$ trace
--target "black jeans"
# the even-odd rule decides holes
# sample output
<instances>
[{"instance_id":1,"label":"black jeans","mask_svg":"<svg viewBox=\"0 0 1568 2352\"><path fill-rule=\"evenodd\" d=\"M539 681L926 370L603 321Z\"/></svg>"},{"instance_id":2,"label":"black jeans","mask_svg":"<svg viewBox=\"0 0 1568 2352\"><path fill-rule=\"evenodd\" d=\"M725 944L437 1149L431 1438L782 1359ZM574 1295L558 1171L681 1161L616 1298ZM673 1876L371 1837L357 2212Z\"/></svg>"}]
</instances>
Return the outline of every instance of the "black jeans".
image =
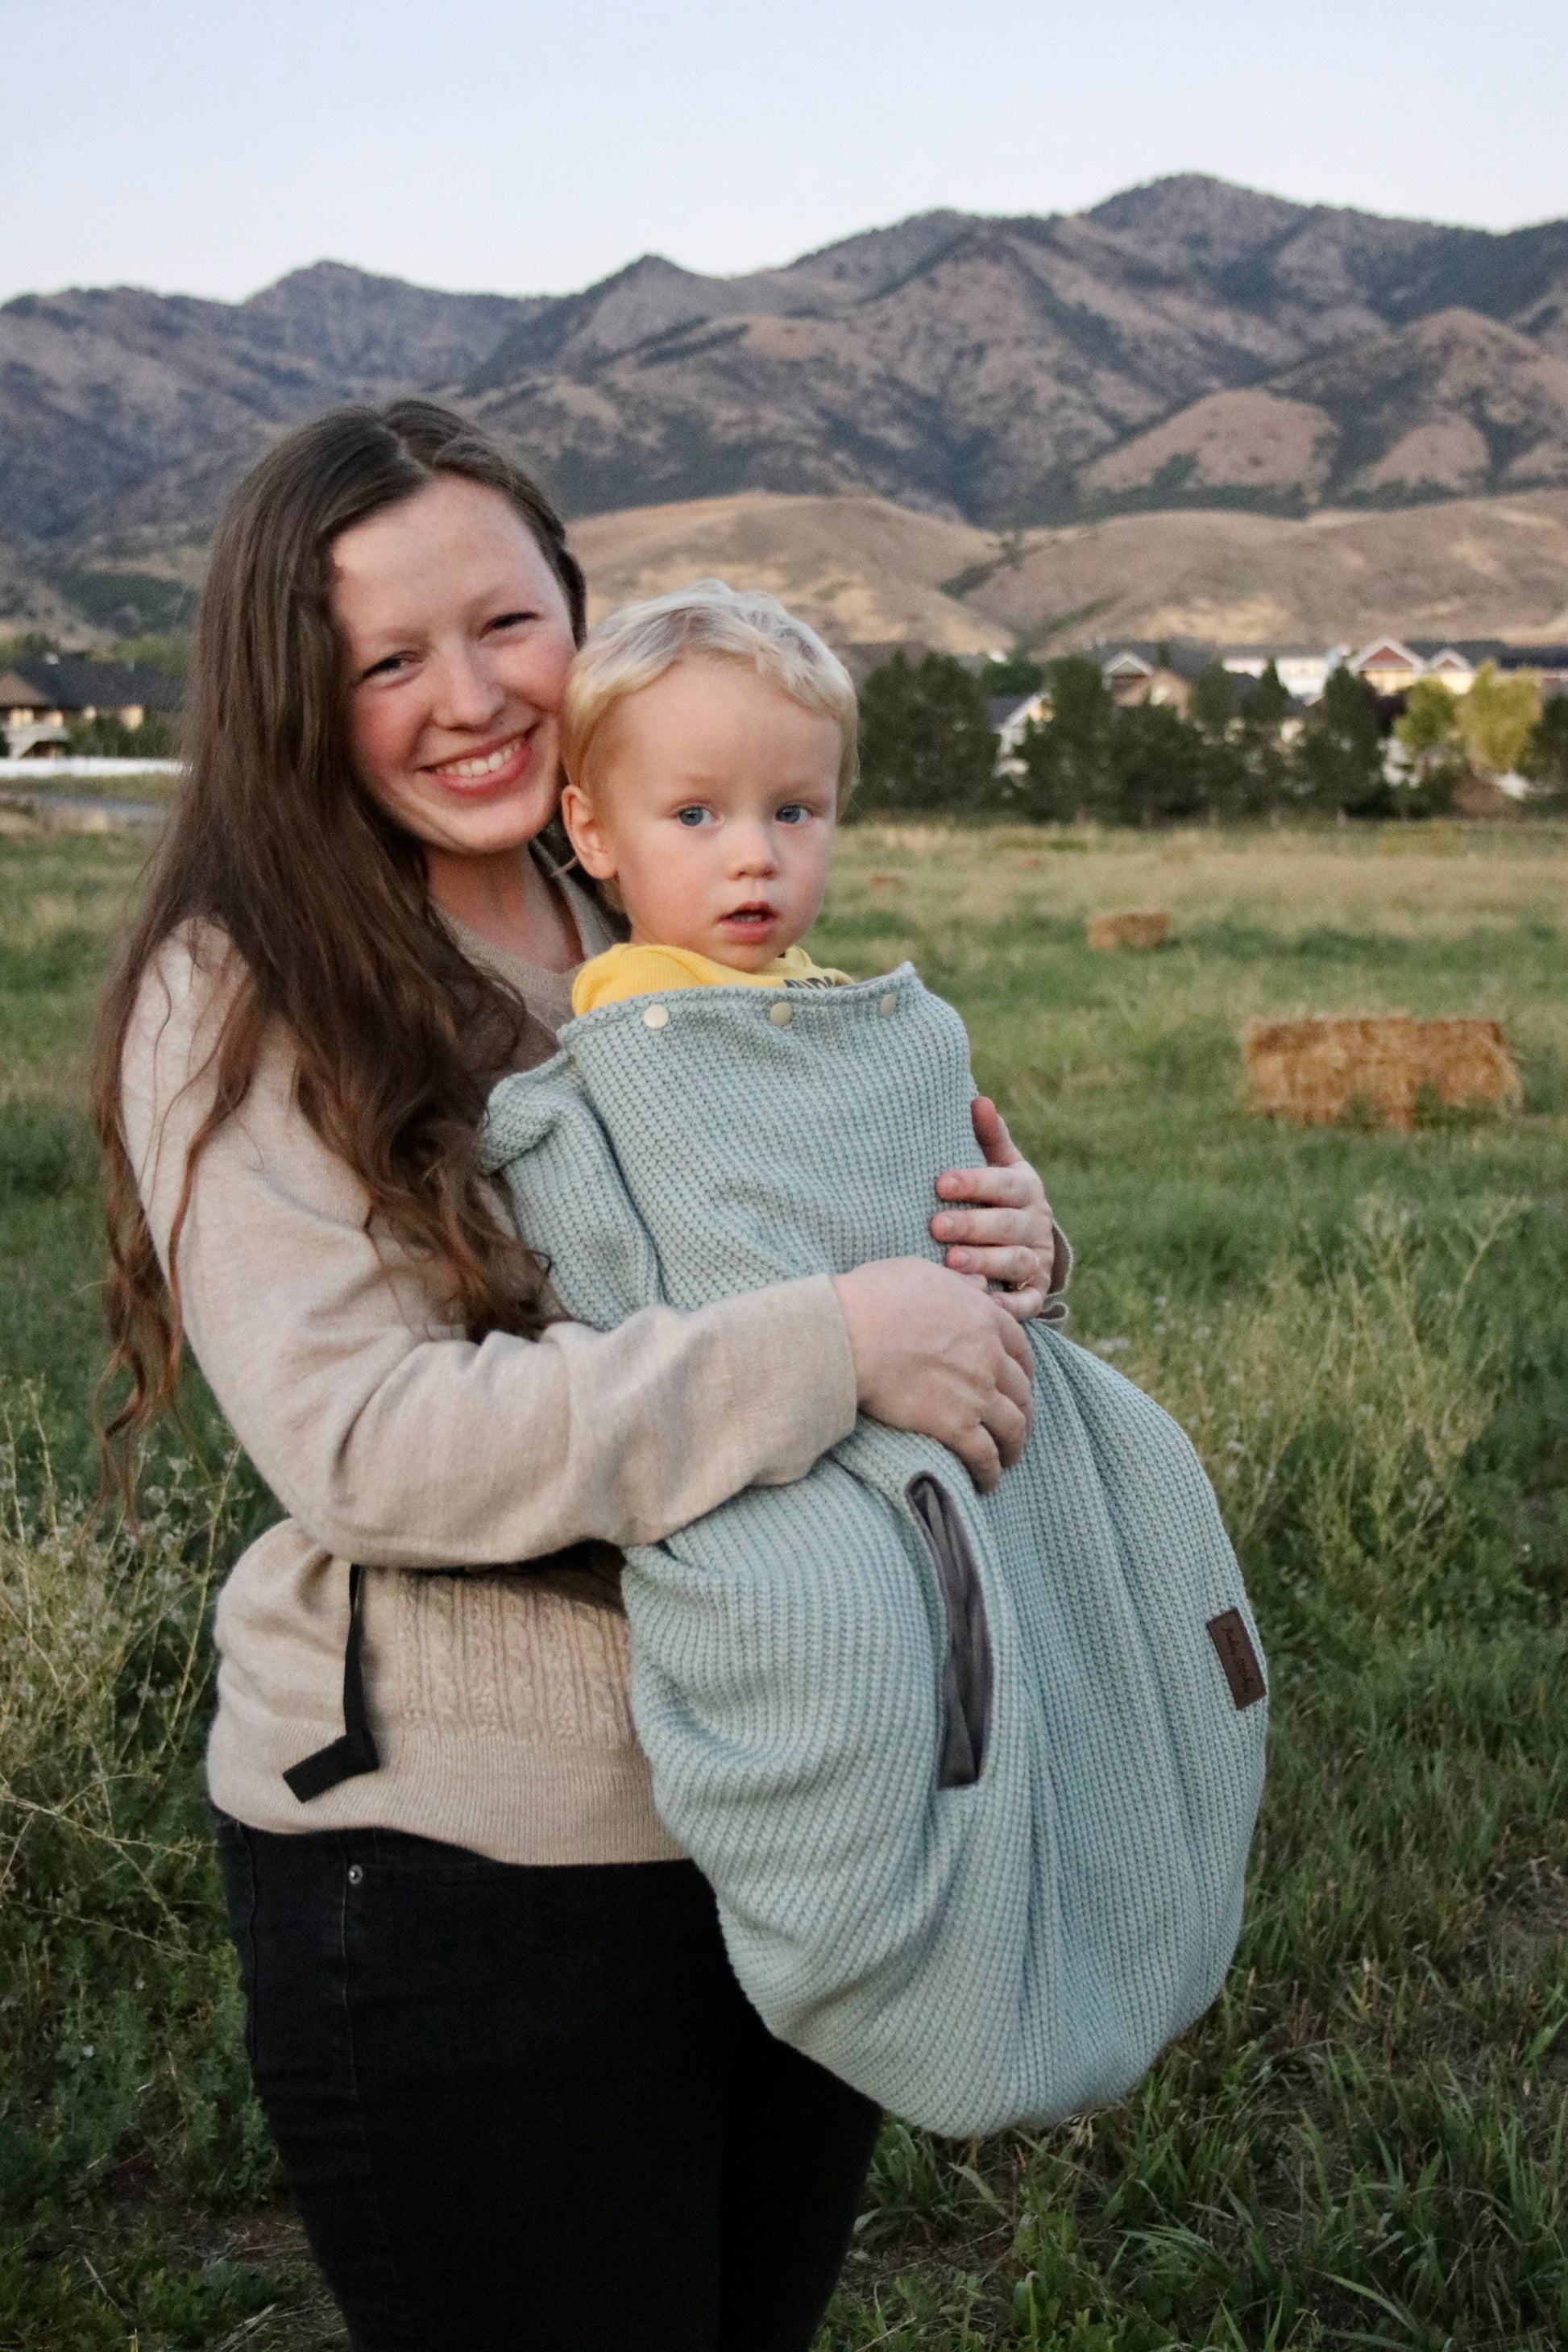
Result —
<instances>
[{"instance_id":1,"label":"black jeans","mask_svg":"<svg viewBox=\"0 0 1568 2352\"><path fill-rule=\"evenodd\" d=\"M458 1848L388 1832L264 1834L223 1818L218 1833L231 1924L241 1960L253 2077L311 2243L361 2352L807 2352L842 2260L879 2118L870 2102L769 2035L740 1990L724 1952L710 1889L689 1863L525 1868L491 1862Z\"/></svg>"}]
</instances>

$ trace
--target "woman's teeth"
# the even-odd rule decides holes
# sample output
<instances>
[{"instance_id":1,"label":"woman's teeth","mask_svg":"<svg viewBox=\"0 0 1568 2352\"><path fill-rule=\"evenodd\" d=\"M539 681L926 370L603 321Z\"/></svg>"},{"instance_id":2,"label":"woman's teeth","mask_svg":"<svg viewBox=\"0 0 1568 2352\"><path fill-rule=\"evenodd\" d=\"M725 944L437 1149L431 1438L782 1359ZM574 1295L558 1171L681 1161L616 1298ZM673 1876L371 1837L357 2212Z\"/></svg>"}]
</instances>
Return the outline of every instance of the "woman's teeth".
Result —
<instances>
[{"instance_id":1,"label":"woman's teeth","mask_svg":"<svg viewBox=\"0 0 1568 2352\"><path fill-rule=\"evenodd\" d=\"M474 780L497 772L513 758L522 740L520 736L487 755L440 764L436 771L437 775L460 780Z\"/></svg>"}]
</instances>

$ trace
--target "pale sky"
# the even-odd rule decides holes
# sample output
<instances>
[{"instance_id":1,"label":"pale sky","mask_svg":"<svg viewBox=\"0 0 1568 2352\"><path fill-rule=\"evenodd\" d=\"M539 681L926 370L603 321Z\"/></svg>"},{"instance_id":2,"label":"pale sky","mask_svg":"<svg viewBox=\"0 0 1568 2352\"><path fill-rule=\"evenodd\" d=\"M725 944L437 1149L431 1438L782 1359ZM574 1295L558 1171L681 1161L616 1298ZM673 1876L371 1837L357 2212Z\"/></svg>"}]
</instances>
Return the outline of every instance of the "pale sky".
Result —
<instances>
[{"instance_id":1,"label":"pale sky","mask_svg":"<svg viewBox=\"0 0 1568 2352\"><path fill-rule=\"evenodd\" d=\"M1068 211L1171 171L1198 170L1296 198L1500 228L1568 214L1568 0L1129 0L1096 6L1076 0L0 0L7 106L0 136L0 294L113 282L235 299L322 257L441 287L523 293L574 289L651 250L703 271L732 272L784 261L835 238L941 205L992 213Z\"/></svg>"}]
</instances>

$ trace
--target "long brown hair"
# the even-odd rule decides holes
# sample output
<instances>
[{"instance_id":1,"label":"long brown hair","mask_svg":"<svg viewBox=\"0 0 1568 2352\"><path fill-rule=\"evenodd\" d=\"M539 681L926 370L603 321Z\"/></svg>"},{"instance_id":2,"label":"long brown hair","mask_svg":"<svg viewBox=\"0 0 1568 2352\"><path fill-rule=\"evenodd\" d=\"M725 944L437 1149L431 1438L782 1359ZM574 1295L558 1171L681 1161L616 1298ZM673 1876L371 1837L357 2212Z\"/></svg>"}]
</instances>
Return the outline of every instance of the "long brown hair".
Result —
<instances>
[{"instance_id":1,"label":"long brown hair","mask_svg":"<svg viewBox=\"0 0 1568 2352\"><path fill-rule=\"evenodd\" d=\"M462 957L430 903L422 848L386 816L355 778L350 754L344 650L330 613L332 544L344 530L447 474L498 490L520 514L562 586L580 643L586 605L583 576L547 496L505 453L454 415L425 401L402 401L382 410L342 408L289 435L240 484L221 520L197 620L186 701L184 784L101 1003L94 1053L93 1108L106 1160L109 1265L104 1299L111 1350L100 1396L125 1372L130 1389L100 1432L106 1475L128 1499L136 1442L175 1391L183 1336L177 1270L164 1282L127 1148L121 1105L121 1057L142 982L173 932L195 921L218 925L237 954L240 977L205 1071L212 1102L190 1146L169 1252L173 1270L197 1158L247 1096L266 1038L280 1024L297 1054L297 1100L307 1121L363 1182L377 1225L422 1264L458 1326L534 1335L548 1318L543 1261L498 1224L472 1150L488 1087L515 1055L528 1017L516 997Z\"/></svg>"}]
</instances>

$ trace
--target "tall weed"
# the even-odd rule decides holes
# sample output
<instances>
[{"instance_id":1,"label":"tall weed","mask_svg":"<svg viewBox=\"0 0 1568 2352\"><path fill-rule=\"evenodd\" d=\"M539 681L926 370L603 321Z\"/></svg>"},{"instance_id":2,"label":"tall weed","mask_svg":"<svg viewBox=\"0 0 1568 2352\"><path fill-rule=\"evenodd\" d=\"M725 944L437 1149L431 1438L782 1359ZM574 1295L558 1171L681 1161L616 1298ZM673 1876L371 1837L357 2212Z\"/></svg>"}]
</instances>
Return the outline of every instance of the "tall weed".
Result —
<instances>
[{"instance_id":1,"label":"tall weed","mask_svg":"<svg viewBox=\"0 0 1568 2352\"><path fill-rule=\"evenodd\" d=\"M223 1938L197 1764L210 1667L205 1618L230 1531L229 1479L204 1482L188 1464L174 1464L166 1486L150 1488L142 1528L94 1526L81 1502L58 1490L37 1392L0 1390L0 1641L6 1661L0 1710L0 2203L66 2195L124 2156L153 2156L163 2170L212 2190L256 2185L270 2168L243 2078L234 1972Z\"/></svg>"},{"instance_id":2,"label":"tall weed","mask_svg":"<svg viewBox=\"0 0 1568 2352\"><path fill-rule=\"evenodd\" d=\"M1274 1263L1259 1291L1205 1307L1155 1297L1131 1338L1100 1343L1188 1430L1214 1482L1229 1530L1277 1631L1352 1629L1355 1636L1429 1619L1459 1598L1468 1615L1477 1606L1477 1571L1506 1585L1506 1563L1479 1561L1473 1543L1463 1474L1466 1456L1497 1410L1499 1370L1467 1310L1484 1262L1524 1204L1498 1197L1426 1216L1373 1192L1363 1197L1337 1264L1307 1265L1294 1254Z\"/></svg>"}]
</instances>

